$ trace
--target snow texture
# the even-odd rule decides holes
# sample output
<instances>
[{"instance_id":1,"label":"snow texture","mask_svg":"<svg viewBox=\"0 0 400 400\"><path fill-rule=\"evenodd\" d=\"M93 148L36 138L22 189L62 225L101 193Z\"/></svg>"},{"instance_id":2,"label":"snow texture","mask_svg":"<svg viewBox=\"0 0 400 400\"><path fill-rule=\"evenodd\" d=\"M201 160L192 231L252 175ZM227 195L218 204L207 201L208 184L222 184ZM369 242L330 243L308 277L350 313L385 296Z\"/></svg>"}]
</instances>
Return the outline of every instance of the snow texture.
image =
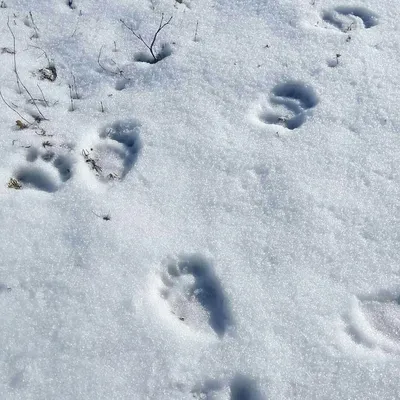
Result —
<instances>
[{"instance_id":1,"label":"snow texture","mask_svg":"<svg viewBox=\"0 0 400 400\"><path fill-rule=\"evenodd\" d=\"M400 118L398 110L400 95L400 10L395 1L361 0L112 0L0 0L0 182L0 309L0 399L33 399L171 399L257 400L276 399L399 399L400 349L400 172Z\"/></svg>"}]
</instances>

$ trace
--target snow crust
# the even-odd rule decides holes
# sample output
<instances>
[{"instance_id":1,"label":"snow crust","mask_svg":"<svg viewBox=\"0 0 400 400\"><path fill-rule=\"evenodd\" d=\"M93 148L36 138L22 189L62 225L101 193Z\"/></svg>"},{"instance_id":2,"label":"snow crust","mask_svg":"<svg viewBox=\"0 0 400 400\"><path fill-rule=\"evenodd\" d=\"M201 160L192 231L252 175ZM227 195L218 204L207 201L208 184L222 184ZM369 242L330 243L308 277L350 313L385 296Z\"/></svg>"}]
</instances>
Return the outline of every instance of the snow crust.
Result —
<instances>
[{"instance_id":1,"label":"snow crust","mask_svg":"<svg viewBox=\"0 0 400 400\"><path fill-rule=\"evenodd\" d=\"M400 10L394 2L373 0L254 0L144 0L92 1L6 0L0 11L0 89L2 95L0 121L0 310L0 398L5 399L189 399L246 400L287 399L391 399L399 397L400 341L399 223L400 219L400 119L398 110L400 87ZM164 26L156 40L156 60L120 19L150 43L163 15ZM58 75L52 82L39 71L54 66ZM15 36L15 58L21 91L15 76L12 32ZM40 116L37 107L46 119L35 123ZM14 177L20 188L9 182Z\"/></svg>"}]
</instances>

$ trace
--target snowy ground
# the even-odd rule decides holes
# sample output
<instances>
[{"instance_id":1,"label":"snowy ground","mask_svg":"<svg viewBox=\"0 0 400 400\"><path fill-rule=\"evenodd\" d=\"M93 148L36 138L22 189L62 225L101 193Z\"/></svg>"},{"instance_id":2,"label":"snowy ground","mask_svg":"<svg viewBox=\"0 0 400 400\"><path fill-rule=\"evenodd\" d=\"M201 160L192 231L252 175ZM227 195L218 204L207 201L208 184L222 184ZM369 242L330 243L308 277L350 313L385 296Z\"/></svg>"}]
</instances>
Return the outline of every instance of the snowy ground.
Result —
<instances>
[{"instance_id":1,"label":"snowy ground","mask_svg":"<svg viewBox=\"0 0 400 400\"><path fill-rule=\"evenodd\" d=\"M400 9L392 1L366 0L182 0L119 0L111 1L67 0L5 0L0 7L0 87L1 91L0 180L0 308L0 399L209 399L228 400L305 399L392 399L400 397L400 285L399 272L400 172L400 112ZM168 23L155 40L156 61L129 28L149 43L162 20ZM58 74L54 82L42 77L52 75L51 64Z\"/></svg>"}]
</instances>

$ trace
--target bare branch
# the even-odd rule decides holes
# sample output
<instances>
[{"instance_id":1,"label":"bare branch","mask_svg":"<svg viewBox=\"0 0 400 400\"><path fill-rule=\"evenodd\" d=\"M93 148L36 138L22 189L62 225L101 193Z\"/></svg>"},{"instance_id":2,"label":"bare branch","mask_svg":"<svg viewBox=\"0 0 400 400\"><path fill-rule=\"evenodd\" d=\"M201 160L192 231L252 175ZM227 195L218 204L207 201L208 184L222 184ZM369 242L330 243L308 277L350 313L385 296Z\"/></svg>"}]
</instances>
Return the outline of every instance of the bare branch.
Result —
<instances>
[{"instance_id":1,"label":"bare branch","mask_svg":"<svg viewBox=\"0 0 400 400\"><path fill-rule=\"evenodd\" d=\"M78 17L76 25L74 30L72 34L71 33L71 37L75 36L76 33L78 29L79 21L80 23L80 18L81 14L79 14Z\"/></svg>"},{"instance_id":2,"label":"bare branch","mask_svg":"<svg viewBox=\"0 0 400 400\"><path fill-rule=\"evenodd\" d=\"M141 35L136 33L133 29L133 28L128 26L125 22L124 20L120 19L120 21L125 27L131 31L134 36L138 39L148 48L152 55L155 60L156 60L154 53L153 53L151 48L144 40Z\"/></svg>"},{"instance_id":3,"label":"bare branch","mask_svg":"<svg viewBox=\"0 0 400 400\"><path fill-rule=\"evenodd\" d=\"M23 84L21 80L20 81L20 82L23 87L29 96L32 102L32 103L38 112L41 117L42 120L48 120L43 114L40 110L38 106L37 105L35 100L31 94L28 90L26 86Z\"/></svg>"},{"instance_id":4,"label":"bare branch","mask_svg":"<svg viewBox=\"0 0 400 400\"><path fill-rule=\"evenodd\" d=\"M75 93L75 97L73 98L78 99L81 97L78 94L76 82L75 75L71 72L72 77L73 79L73 83L72 88L73 88Z\"/></svg>"},{"instance_id":5,"label":"bare branch","mask_svg":"<svg viewBox=\"0 0 400 400\"><path fill-rule=\"evenodd\" d=\"M9 22L9 17L7 20L7 25L13 38L13 44L14 52L13 56L14 62L14 72L17 80L17 84L19 89L19 93L22 94L21 86L24 88L31 100L33 104L42 118L44 120L48 120L47 119L42 113L38 107L35 101L35 100L29 91L23 83L20 78L18 73L16 59L16 48L15 50L16 43L16 39L14 33L11 28Z\"/></svg>"},{"instance_id":6,"label":"bare branch","mask_svg":"<svg viewBox=\"0 0 400 400\"><path fill-rule=\"evenodd\" d=\"M197 20L195 32L194 38L194 42L197 42L197 37L198 29L199 21Z\"/></svg>"},{"instance_id":7,"label":"bare branch","mask_svg":"<svg viewBox=\"0 0 400 400\"><path fill-rule=\"evenodd\" d=\"M37 38L39 37L39 33L38 32L39 30L36 25L34 21L32 12L30 11L29 10L29 15L34 29L35 33L32 37Z\"/></svg>"},{"instance_id":8,"label":"bare branch","mask_svg":"<svg viewBox=\"0 0 400 400\"><path fill-rule=\"evenodd\" d=\"M69 85L70 101L70 107L69 111L73 111L75 110L74 105L72 91L72 85L69 84L68 87Z\"/></svg>"},{"instance_id":9,"label":"bare branch","mask_svg":"<svg viewBox=\"0 0 400 400\"><path fill-rule=\"evenodd\" d=\"M36 48L37 49L43 52L43 54L47 60L49 66L53 64L51 63L50 59L47 54L41 47L33 45L29 45L28 47Z\"/></svg>"},{"instance_id":10,"label":"bare branch","mask_svg":"<svg viewBox=\"0 0 400 400\"><path fill-rule=\"evenodd\" d=\"M160 60L159 59L159 54L155 54L154 51L154 47L156 43L157 37L161 30L167 26L171 21L173 17L172 16L167 20L169 21L164 22L164 14L162 14L159 26L155 33L154 34L151 43L149 44L142 38L141 34L136 33L132 27L128 25L127 24L123 19L120 19L120 21L127 29L131 31L134 36L144 44L144 45L149 51L155 63Z\"/></svg>"},{"instance_id":11,"label":"bare branch","mask_svg":"<svg viewBox=\"0 0 400 400\"><path fill-rule=\"evenodd\" d=\"M9 16L7 20L7 25L10 32L13 38L13 56L14 68L14 72L16 76L17 84L20 95L22 92L19 82L19 78L17 70L16 55L16 39L14 33L11 28L9 22Z\"/></svg>"},{"instance_id":12,"label":"bare branch","mask_svg":"<svg viewBox=\"0 0 400 400\"><path fill-rule=\"evenodd\" d=\"M164 27L168 25L171 21L173 17L171 16L168 21L163 24L164 14L162 14L162 15L159 27L155 33L151 44L150 47L150 48L154 48L153 47L156 41L157 37L157 36Z\"/></svg>"},{"instance_id":13,"label":"bare branch","mask_svg":"<svg viewBox=\"0 0 400 400\"><path fill-rule=\"evenodd\" d=\"M45 97L43 92L38 83L37 86L39 89L41 93L43 101L47 107L49 104Z\"/></svg>"}]
</instances>

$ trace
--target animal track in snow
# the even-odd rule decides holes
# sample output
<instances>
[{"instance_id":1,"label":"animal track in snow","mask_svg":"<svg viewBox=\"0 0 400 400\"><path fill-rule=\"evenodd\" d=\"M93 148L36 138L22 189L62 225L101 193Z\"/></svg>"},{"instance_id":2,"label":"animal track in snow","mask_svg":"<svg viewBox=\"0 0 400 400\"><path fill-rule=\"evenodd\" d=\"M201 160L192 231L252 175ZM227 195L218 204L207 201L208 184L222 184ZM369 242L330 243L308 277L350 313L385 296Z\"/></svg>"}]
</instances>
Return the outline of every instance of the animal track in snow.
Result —
<instances>
[{"instance_id":1,"label":"animal track in snow","mask_svg":"<svg viewBox=\"0 0 400 400\"><path fill-rule=\"evenodd\" d=\"M237 373L237 375L227 383L217 380L209 380L195 387L192 391L193 396L195 399L208 400L264 400L264 396L260 392L256 383L248 377Z\"/></svg>"},{"instance_id":2,"label":"animal track in snow","mask_svg":"<svg viewBox=\"0 0 400 400\"><path fill-rule=\"evenodd\" d=\"M227 300L220 283L213 270L213 266L204 258L200 255L194 254L182 255L175 259L169 259L166 264L166 270L161 277L163 284L161 291L161 295L166 301L172 313L183 323L194 329L205 331L213 330L219 337L223 337L232 323L231 315Z\"/></svg>"},{"instance_id":3,"label":"animal track in snow","mask_svg":"<svg viewBox=\"0 0 400 400\"><path fill-rule=\"evenodd\" d=\"M24 185L30 186L36 189L48 192L55 192L66 182L72 177L72 162L69 156L57 154L51 150L42 151L34 147L33 147L28 150L26 160L31 163L19 168L15 172L15 178Z\"/></svg>"},{"instance_id":4,"label":"animal track in snow","mask_svg":"<svg viewBox=\"0 0 400 400\"><path fill-rule=\"evenodd\" d=\"M93 153L88 151L84 150L84 154L85 160L102 178L111 179L117 178L124 179L134 165L137 160L138 155L142 146L139 134L140 124L137 120L122 120L113 123L102 128L99 134L100 139L93 149Z\"/></svg>"},{"instance_id":5,"label":"animal track in snow","mask_svg":"<svg viewBox=\"0 0 400 400\"><path fill-rule=\"evenodd\" d=\"M300 82L292 81L276 85L272 91L270 98L270 102L275 106L275 110L264 110L260 112L259 119L263 122L269 124L281 125L291 130L298 128L303 125L311 109L315 107L318 103L318 98L314 90L310 87Z\"/></svg>"},{"instance_id":6,"label":"animal track in snow","mask_svg":"<svg viewBox=\"0 0 400 400\"><path fill-rule=\"evenodd\" d=\"M346 324L345 331L352 341L359 345L363 346L370 349L379 349L386 353L391 353L400 354L400 296L391 292L381 292L376 295L370 296L359 296L352 299L350 310L345 319Z\"/></svg>"},{"instance_id":7,"label":"animal track in snow","mask_svg":"<svg viewBox=\"0 0 400 400\"><path fill-rule=\"evenodd\" d=\"M329 24L342 31L343 32L348 32L358 27L366 28L366 29L374 27L378 24L378 16L374 13L363 7L349 6L340 6L331 10L327 10L322 13L322 19Z\"/></svg>"}]
</instances>

